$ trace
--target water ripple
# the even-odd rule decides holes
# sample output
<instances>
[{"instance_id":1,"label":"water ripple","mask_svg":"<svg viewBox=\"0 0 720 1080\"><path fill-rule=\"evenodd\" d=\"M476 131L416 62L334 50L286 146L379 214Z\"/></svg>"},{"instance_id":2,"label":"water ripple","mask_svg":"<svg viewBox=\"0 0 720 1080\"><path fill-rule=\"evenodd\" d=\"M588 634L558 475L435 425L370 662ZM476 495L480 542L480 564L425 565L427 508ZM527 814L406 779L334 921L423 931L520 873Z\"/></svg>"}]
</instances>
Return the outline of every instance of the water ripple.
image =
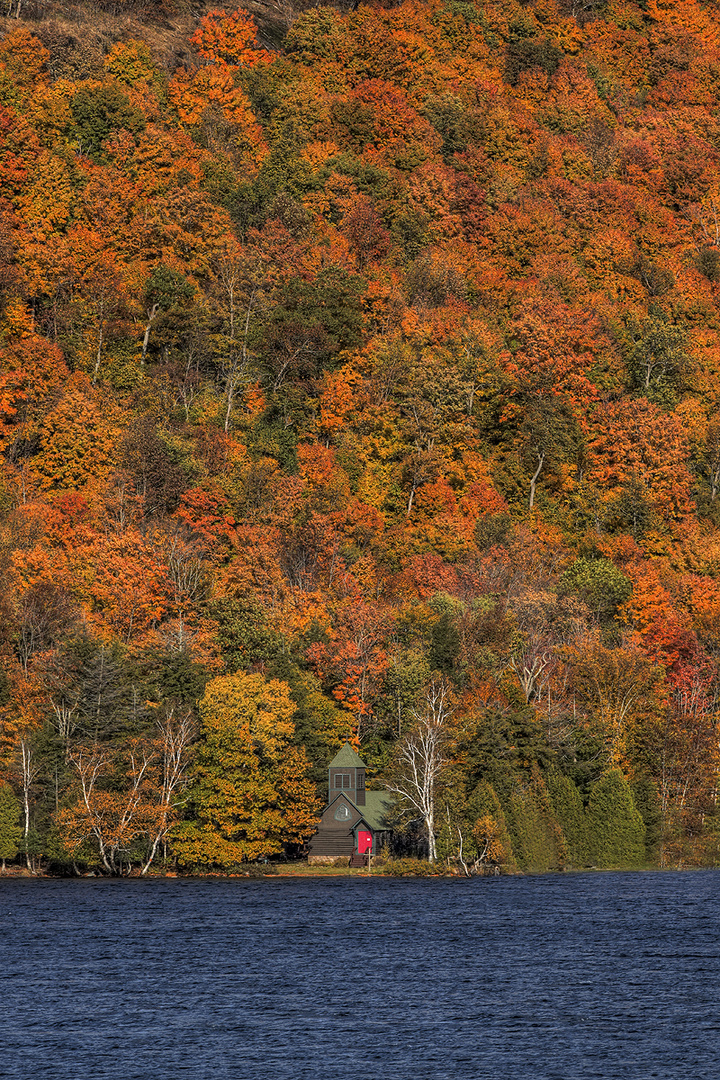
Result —
<instances>
[{"instance_id":1,"label":"water ripple","mask_svg":"<svg viewBox=\"0 0 720 1080\"><path fill-rule=\"evenodd\" d=\"M720 871L694 873L590 874L468 881L320 880L0 881L0 924L2 928L1 1071L8 1080L176 1080L322 1080L651 1080L716 1080L720 1073L716 990L720 973Z\"/></svg>"}]
</instances>

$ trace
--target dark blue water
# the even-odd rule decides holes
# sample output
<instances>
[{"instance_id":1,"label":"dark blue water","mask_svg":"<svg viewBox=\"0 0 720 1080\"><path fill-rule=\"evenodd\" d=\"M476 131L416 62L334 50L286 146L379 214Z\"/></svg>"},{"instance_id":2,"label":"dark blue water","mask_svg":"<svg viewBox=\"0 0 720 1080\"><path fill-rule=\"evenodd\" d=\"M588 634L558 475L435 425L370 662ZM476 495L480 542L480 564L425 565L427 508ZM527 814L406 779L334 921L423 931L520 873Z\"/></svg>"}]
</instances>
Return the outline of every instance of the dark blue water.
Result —
<instances>
[{"instance_id":1,"label":"dark blue water","mask_svg":"<svg viewBox=\"0 0 720 1080\"><path fill-rule=\"evenodd\" d=\"M484 1077L505 1080L648 1078L716 1080L720 1077L720 871L688 873L590 874L464 881L317 879L110 881L0 880L0 1074L11 1079L166 1080L180 1076L211 1080L437 1080Z\"/></svg>"}]
</instances>

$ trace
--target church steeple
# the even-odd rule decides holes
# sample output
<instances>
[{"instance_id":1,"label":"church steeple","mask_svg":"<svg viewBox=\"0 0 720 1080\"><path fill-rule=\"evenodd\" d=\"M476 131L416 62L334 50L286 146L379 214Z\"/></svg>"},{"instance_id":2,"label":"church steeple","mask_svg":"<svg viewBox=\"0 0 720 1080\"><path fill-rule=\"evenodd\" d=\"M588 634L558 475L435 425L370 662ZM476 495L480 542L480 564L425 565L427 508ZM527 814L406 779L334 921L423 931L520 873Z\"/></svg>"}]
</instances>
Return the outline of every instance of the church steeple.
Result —
<instances>
[{"instance_id":1,"label":"church steeple","mask_svg":"<svg viewBox=\"0 0 720 1080\"><path fill-rule=\"evenodd\" d=\"M345 794L356 806L364 806L366 802L365 789L365 763L347 741L330 763L329 768L329 802L333 801L340 793Z\"/></svg>"}]
</instances>

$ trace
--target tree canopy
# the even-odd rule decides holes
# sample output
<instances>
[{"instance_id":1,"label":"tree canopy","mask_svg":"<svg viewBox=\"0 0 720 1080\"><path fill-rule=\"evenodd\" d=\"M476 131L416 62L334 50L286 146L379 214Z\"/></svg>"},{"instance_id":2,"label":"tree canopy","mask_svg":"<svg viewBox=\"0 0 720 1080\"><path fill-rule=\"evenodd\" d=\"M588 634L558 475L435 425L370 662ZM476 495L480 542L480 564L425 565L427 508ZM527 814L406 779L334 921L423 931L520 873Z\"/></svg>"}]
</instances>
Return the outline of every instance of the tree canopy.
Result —
<instances>
[{"instance_id":1,"label":"tree canopy","mask_svg":"<svg viewBox=\"0 0 720 1080\"><path fill-rule=\"evenodd\" d=\"M710 0L571 5L560 0L408 0L341 6L270 5L263 24L232 4L74 4L57 0L0 20L0 779L18 803L23 858L123 872L161 857L203 867L298 853L313 828L329 760L347 738L361 750L371 777L400 785L399 767L432 686L446 685L453 703L430 815L403 839L457 863L530 867L619 863L714 864L718 857L718 682L720 655L720 294L718 16Z\"/></svg>"}]
</instances>

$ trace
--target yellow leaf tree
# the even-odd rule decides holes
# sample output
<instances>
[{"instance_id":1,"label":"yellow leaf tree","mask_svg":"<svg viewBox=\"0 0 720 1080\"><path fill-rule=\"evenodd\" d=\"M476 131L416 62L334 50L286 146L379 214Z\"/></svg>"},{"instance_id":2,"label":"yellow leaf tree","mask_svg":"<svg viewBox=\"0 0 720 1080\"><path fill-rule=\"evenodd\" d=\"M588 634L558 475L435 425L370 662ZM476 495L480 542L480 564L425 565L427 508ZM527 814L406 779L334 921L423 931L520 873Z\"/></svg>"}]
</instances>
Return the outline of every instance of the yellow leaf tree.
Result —
<instances>
[{"instance_id":1,"label":"yellow leaf tree","mask_svg":"<svg viewBox=\"0 0 720 1080\"><path fill-rule=\"evenodd\" d=\"M173 848L183 863L225 867L281 853L289 845L299 845L314 832L320 808L313 785L307 777L308 762L303 749L293 745L295 707L285 683L255 674L238 674L212 679L200 704L202 734L195 765L191 798L196 818L175 829Z\"/></svg>"}]
</instances>

